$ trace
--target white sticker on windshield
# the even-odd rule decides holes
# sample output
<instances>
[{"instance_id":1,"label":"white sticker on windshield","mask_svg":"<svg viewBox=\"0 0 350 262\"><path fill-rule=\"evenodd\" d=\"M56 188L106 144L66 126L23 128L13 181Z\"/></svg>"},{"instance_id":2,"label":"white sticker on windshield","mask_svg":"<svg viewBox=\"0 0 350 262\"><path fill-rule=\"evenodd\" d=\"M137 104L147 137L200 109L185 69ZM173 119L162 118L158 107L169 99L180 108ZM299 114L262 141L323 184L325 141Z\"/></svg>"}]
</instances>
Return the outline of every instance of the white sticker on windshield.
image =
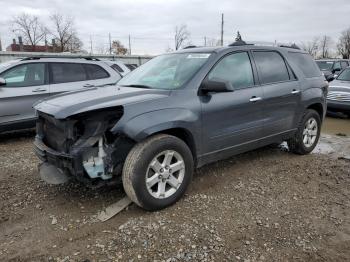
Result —
<instances>
[{"instance_id":1,"label":"white sticker on windshield","mask_svg":"<svg viewBox=\"0 0 350 262\"><path fill-rule=\"evenodd\" d=\"M201 53L197 53L193 54L189 54L187 57L187 59L197 58L204 59L208 58L210 55L211 54Z\"/></svg>"},{"instance_id":2,"label":"white sticker on windshield","mask_svg":"<svg viewBox=\"0 0 350 262\"><path fill-rule=\"evenodd\" d=\"M333 64L333 62L329 61L325 63L329 64Z\"/></svg>"}]
</instances>

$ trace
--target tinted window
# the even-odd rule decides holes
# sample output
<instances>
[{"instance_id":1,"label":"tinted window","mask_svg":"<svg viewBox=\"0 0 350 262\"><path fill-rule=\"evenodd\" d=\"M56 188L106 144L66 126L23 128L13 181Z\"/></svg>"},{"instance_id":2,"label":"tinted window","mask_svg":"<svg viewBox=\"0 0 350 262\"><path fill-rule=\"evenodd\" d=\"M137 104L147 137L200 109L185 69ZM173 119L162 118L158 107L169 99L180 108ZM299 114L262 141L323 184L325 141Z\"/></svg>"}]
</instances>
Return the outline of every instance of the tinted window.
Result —
<instances>
[{"instance_id":1,"label":"tinted window","mask_svg":"<svg viewBox=\"0 0 350 262\"><path fill-rule=\"evenodd\" d=\"M348 67L348 62L344 61L343 62L342 60L341 65L343 69L347 67Z\"/></svg>"},{"instance_id":2,"label":"tinted window","mask_svg":"<svg viewBox=\"0 0 350 262\"><path fill-rule=\"evenodd\" d=\"M41 63L32 63L30 64L26 64L20 65L8 70L0 75L0 76L6 80L6 86L4 87L20 87L31 86L44 85L45 83L45 64Z\"/></svg>"},{"instance_id":3,"label":"tinted window","mask_svg":"<svg viewBox=\"0 0 350 262\"><path fill-rule=\"evenodd\" d=\"M91 80L97 79L108 78L109 76L109 74L101 67L97 65L91 64L85 64L86 69L89 76L89 79L93 79Z\"/></svg>"},{"instance_id":4,"label":"tinted window","mask_svg":"<svg viewBox=\"0 0 350 262\"><path fill-rule=\"evenodd\" d=\"M265 84L270 83L286 81L290 80L288 72L287 67L281 55L276 52L268 51L253 51L255 61L258 68L261 84Z\"/></svg>"},{"instance_id":5,"label":"tinted window","mask_svg":"<svg viewBox=\"0 0 350 262\"><path fill-rule=\"evenodd\" d=\"M341 69L341 65L339 61L337 62L335 62L334 65L333 70L340 70Z\"/></svg>"},{"instance_id":6,"label":"tinted window","mask_svg":"<svg viewBox=\"0 0 350 262\"><path fill-rule=\"evenodd\" d=\"M330 61L316 61L317 64L320 69L321 70L330 71L332 69L334 62ZM295 53L293 54L297 54L299 53Z\"/></svg>"},{"instance_id":7,"label":"tinted window","mask_svg":"<svg viewBox=\"0 0 350 262\"><path fill-rule=\"evenodd\" d=\"M115 64L114 64L111 66L115 71L120 72L124 72L124 71L119 65Z\"/></svg>"},{"instance_id":8,"label":"tinted window","mask_svg":"<svg viewBox=\"0 0 350 262\"><path fill-rule=\"evenodd\" d=\"M209 80L220 79L230 81L235 89L247 87L254 85L254 79L250 60L248 55L245 51L240 53L237 53L229 55L223 58L214 68L208 75Z\"/></svg>"},{"instance_id":9,"label":"tinted window","mask_svg":"<svg viewBox=\"0 0 350 262\"><path fill-rule=\"evenodd\" d=\"M82 81L87 80L87 78L85 70L82 64L76 63L51 63L52 82L56 84L59 83Z\"/></svg>"},{"instance_id":10,"label":"tinted window","mask_svg":"<svg viewBox=\"0 0 350 262\"><path fill-rule=\"evenodd\" d=\"M289 57L290 61L297 65L301 71L302 71L306 78L318 77L322 75L319 68L309 54L293 52L289 52ZM320 65L325 66L321 68L324 68L329 65L328 62L322 62L320 60L319 67ZM334 64L330 61L330 65Z\"/></svg>"}]
</instances>

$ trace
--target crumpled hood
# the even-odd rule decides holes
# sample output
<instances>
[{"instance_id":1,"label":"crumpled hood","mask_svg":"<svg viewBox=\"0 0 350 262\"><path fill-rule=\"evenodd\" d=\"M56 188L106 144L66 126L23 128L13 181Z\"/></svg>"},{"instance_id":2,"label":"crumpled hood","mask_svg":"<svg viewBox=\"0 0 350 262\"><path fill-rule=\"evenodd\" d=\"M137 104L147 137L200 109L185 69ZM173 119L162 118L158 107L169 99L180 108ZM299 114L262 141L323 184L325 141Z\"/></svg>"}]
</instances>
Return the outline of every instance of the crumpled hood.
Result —
<instances>
[{"instance_id":1,"label":"crumpled hood","mask_svg":"<svg viewBox=\"0 0 350 262\"><path fill-rule=\"evenodd\" d=\"M171 92L167 90L162 90L138 88L129 87L108 86L104 87L97 87L56 95L41 101L34 105L34 108L39 111L53 116L57 119L62 119L80 113L94 110L102 108L107 108L117 106L121 106L129 104L138 103L151 100L163 98L167 97Z\"/></svg>"}]
</instances>

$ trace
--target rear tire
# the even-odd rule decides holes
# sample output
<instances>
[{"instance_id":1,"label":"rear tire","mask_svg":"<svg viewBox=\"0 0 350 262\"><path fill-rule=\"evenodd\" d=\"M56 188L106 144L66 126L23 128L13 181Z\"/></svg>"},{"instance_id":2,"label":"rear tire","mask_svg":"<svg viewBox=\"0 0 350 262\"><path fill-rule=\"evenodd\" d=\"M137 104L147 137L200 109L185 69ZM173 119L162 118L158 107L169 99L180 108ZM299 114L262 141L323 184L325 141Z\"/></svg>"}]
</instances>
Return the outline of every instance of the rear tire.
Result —
<instances>
[{"instance_id":1,"label":"rear tire","mask_svg":"<svg viewBox=\"0 0 350 262\"><path fill-rule=\"evenodd\" d=\"M297 154L303 155L308 154L313 151L318 141L320 136L321 124L321 119L319 114L315 110L311 109L307 109L300 123L297 131L295 135L290 139L287 142L290 152Z\"/></svg>"},{"instance_id":2,"label":"rear tire","mask_svg":"<svg viewBox=\"0 0 350 262\"><path fill-rule=\"evenodd\" d=\"M173 136L163 134L159 134L151 137L135 145L129 153L124 163L122 179L125 192L134 203L143 208L150 211L159 210L172 205L182 197L191 181L193 173L193 166L194 166L192 153L186 144L178 138Z\"/></svg>"}]
</instances>

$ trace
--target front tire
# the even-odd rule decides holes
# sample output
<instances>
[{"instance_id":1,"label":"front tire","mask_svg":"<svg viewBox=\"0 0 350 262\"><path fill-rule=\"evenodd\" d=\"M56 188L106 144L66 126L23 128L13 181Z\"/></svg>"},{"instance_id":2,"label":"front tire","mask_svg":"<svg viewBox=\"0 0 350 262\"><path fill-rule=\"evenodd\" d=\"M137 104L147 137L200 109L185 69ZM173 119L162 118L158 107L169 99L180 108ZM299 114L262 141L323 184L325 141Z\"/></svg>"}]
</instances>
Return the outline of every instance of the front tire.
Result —
<instances>
[{"instance_id":1,"label":"front tire","mask_svg":"<svg viewBox=\"0 0 350 262\"><path fill-rule=\"evenodd\" d=\"M292 138L287 141L288 146L290 151L291 152L302 155L308 154L313 151L317 144L320 136L321 125L321 121L320 116L316 111L312 109L307 109L303 117L296 133Z\"/></svg>"},{"instance_id":2,"label":"front tire","mask_svg":"<svg viewBox=\"0 0 350 262\"><path fill-rule=\"evenodd\" d=\"M124 163L122 179L125 192L134 203L143 208L150 211L163 209L173 204L181 198L185 192L192 178L194 165L192 153L186 144L178 138L173 136L163 134L159 134L151 137L136 145L129 153Z\"/></svg>"}]
</instances>

